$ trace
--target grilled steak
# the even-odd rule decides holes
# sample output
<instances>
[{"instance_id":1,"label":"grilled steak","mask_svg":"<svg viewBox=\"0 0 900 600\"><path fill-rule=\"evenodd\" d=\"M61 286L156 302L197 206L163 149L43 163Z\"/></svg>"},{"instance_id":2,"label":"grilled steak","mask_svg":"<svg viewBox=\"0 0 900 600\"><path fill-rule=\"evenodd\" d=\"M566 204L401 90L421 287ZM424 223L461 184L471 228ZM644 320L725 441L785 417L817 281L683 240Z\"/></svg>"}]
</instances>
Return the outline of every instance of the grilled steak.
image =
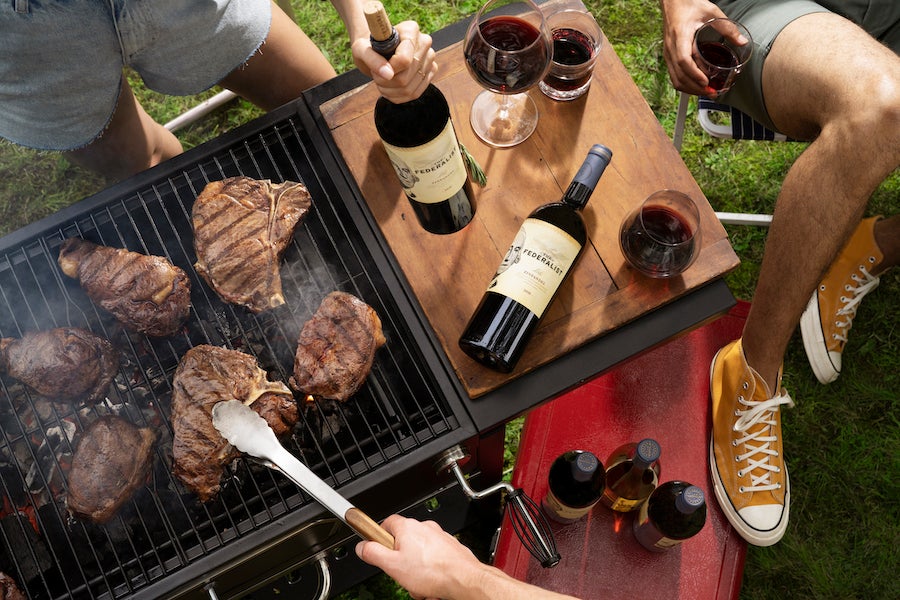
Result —
<instances>
[{"instance_id":1,"label":"grilled steak","mask_svg":"<svg viewBox=\"0 0 900 600\"><path fill-rule=\"evenodd\" d=\"M239 454L217 431L212 422L212 408L219 401L236 399L250 406L266 420L279 436L290 432L299 419L298 408L291 392L283 383L267 381L266 372L259 368L254 358L239 351L208 345L200 345L189 350L180 361L173 380L173 406L172 410L174 474L204 502L214 498L220 489L220 480L225 467Z\"/></svg>"},{"instance_id":2,"label":"grilled steak","mask_svg":"<svg viewBox=\"0 0 900 600\"><path fill-rule=\"evenodd\" d=\"M158 436L154 429L138 427L122 417L106 415L93 422L84 432L77 444L68 478L69 490L67 500L68 509L75 516L99 523L106 523L147 479L152 463L152 450Z\"/></svg>"},{"instance_id":3,"label":"grilled steak","mask_svg":"<svg viewBox=\"0 0 900 600\"><path fill-rule=\"evenodd\" d=\"M58 260L61 270L68 276L78 280L92 301L111 313L128 328L152 336L162 337L176 333L188 318L190 305L190 282L183 270L173 265L164 257L151 256L127 250L98 245L78 238L69 238L62 243Z\"/></svg>"},{"instance_id":4,"label":"grilled steak","mask_svg":"<svg viewBox=\"0 0 900 600\"><path fill-rule=\"evenodd\" d=\"M335 291L326 296L311 319L305 323L300 333L295 357L293 375L289 381L291 387L305 394L336 400L345 401L359 389L367 377L373 363L375 351L385 343L379 316L369 305L351 294Z\"/></svg>"},{"instance_id":5,"label":"grilled steak","mask_svg":"<svg viewBox=\"0 0 900 600\"><path fill-rule=\"evenodd\" d=\"M0 572L0 600L27 600L25 595L21 592L13 578L5 573Z\"/></svg>"},{"instance_id":6,"label":"grilled steak","mask_svg":"<svg viewBox=\"0 0 900 600\"><path fill-rule=\"evenodd\" d=\"M119 356L109 341L86 330L78 328L58 328L24 334L22 338L0 338L0 368L38 393L55 400L83 400L95 403L104 397L119 365Z\"/></svg>"},{"instance_id":7,"label":"grilled steak","mask_svg":"<svg viewBox=\"0 0 900 600\"><path fill-rule=\"evenodd\" d=\"M197 198L192 213L195 249L198 259L194 266L197 271L225 302L241 305L256 313L284 304L279 267L280 260L296 228L312 206L310 196L304 184L291 182L276 184L244 177L235 177L209 183Z\"/></svg>"}]
</instances>

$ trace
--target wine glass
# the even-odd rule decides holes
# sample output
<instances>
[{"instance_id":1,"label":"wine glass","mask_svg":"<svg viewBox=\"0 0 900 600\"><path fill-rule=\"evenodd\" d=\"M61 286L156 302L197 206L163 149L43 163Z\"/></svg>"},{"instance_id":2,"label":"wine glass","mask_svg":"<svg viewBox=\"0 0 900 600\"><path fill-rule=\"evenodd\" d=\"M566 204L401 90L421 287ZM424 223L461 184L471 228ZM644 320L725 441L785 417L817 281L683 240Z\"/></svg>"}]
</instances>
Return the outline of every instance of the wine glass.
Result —
<instances>
[{"instance_id":1,"label":"wine glass","mask_svg":"<svg viewBox=\"0 0 900 600\"><path fill-rule=\"evenodd\" d=\"M668 189L654 192L623 221L620 232L620 243L625 257L632 266L645 275L654 278L667 278L679 275L689 267L696 257L700 244L700 214L696 203L686 194Z\"/></svg>"},{"instance_id":2,"label":"wine glass","mask_svg":"<svg viewBox=\"0 0 900 600\"><path fill-rule=\"evenodd\" d=\"M531 0L489 0L478 10L467 31L464 44L465 62L471 74L485 90L475 98L469 119L475 132L485 143L497 147L509 147L520 143L530 136L538 122L538 108L526 91L543 79L549 69L552 56L552 40L542 10Z\"/></svg>"}]
</instances>

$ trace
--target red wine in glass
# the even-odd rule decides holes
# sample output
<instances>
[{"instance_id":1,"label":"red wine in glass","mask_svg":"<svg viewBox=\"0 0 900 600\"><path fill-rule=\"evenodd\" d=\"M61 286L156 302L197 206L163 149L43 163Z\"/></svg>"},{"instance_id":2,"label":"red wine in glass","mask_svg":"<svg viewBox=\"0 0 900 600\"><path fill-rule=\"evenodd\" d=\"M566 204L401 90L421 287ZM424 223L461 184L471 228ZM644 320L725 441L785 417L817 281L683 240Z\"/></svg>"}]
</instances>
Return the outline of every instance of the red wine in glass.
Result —
<instances>
[{"instance_id":1,"label":"red wine in glass","mask_svg":"<svg viewBox=\"0 0 900 600\"><path fill-rule=\"evenodd\" d=\"M593 44L590 38L580 31L570 28L560 28L554 30L552 34L553 40L553 61L562 65L575 66L583 64L590 60L593 52ZM544 81L548 85L557 90L564 91L574 90L584 85L591 76L591 72L587 71L584 75L576 78L564 78L553 75L552 69Z\"/></svg>"},{"instance_id":2,"label":"red wine in glass","mask_svg":"<svg viewBox=\"0 0 900 600\"><path fill-rule=\"evenodd\" d=\"M537 43L541 34L537 28L523 19L512 16L496 16L485 20L480 26L480 35L471 35L464 53L467 66L475 78L483 87L502 94L515 94L525 91L539 81L545 72L548 62L548 50L545 44Z\"/></svg>"},{"instance_id":3,"label":"red wine in glass","mask_svg":"<svg viewBox=\"0 0 900 600\"><path fill-rule=\"evenodd\" d=\"M636 268L653 277L666 277L679 274L690 265L694 257L695 247L695 238L691 227L678 212L669 207L660 205L649 205L635 212L633 219L622 228L621 241L623 251L628 259Z\"/></svg>"},{"instance_id":4,"label":"red wine in glass","mask_svg":"<svg viewBox=\"0 0 900 600\"><path fill-rule=\"evenodd\" d=\"M730 86L731 81L736 74L735 68L740 64L739 58L731 48L721 42L703 41L697 44L698 51L703 60L707 62L705 71L709 81L709 86L717 91L725 89Z\"/></svg>"}]
</instances>

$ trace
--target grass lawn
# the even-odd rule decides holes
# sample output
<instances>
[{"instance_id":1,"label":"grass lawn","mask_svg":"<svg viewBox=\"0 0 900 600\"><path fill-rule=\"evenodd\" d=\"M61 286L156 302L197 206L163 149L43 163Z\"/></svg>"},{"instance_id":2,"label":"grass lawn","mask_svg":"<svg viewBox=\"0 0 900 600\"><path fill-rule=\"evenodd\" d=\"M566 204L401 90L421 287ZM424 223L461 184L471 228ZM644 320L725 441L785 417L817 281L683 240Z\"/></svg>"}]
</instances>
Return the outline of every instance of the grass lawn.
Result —
<instances>
[{"instance_id":1,"label":"grass lawn","mask_svg":"<svg viewBox=\"0 0 900 600\"><path fill-rule=\"evenodd\" d=\"M828 386L818 385L808 366L798 332L786 356L784 384L798 405L784 414L784 437L793 488L790 525L784 540L771 548L751 548L748 553L741 599L900 598L897 543L900 538L898 399L900 395L900 331L897 318L900 278L896 270L883 277L880 288L860 308L845 356L844 371L838 381ZM681 155L716 210L734 212L771 213L784 174L805 146L801 144L720 141L707 137L690 118ZM34 152L0 141L0 236L103 189L104 181L69 164L56 155ZM669 82L662 56L660 15L657 0L586 1L666 130L673 131L677 97ZM330 3L293 0L296 18L324 50L339 73L353 67L342 26ZM728 234L743 264L726 278L736 297L751 300L765 241L766 228L728 226ZM384 0L392 17L416 19L426 31L433 31L476 11L479 1ZM239 100L178 133L186 148L193 147L262 113ZM188 98L169 98L144 90L136 79L133 83L147 111L161 123L169 120L210 94ZM900 172L896 171L874 194L868 214L896 214L900 208ZM345 600L368 598L409 598L382 576L343 596ZM511 457L516 443L518 423L512 423L508 434Z\"/></svg>"}]
</instances>

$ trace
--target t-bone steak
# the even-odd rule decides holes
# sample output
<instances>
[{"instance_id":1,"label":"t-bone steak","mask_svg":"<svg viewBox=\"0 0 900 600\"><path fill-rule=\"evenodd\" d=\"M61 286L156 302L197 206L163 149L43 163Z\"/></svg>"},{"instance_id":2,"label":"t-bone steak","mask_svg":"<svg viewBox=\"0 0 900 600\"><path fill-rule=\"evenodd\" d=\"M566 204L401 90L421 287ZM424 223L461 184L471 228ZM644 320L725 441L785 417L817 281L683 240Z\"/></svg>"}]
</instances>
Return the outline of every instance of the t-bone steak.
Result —
<instances>
[{"instance_id":1,"label":"t-bone steak","mask_svg":"<svg viewBox=\"0 0 900 600\"><path fill-rule=\"evenodd\" d=\"M245 306L255 314L284 304L280 272L280 261L297 227L310 209L311 203L310 195L303 183L287 182L275 184L267 180L257 180L241 176L208 183L197 198L192 211L195 250L197 255L195 269L225 302Z\"/></svg>"},{"instance_id":2,"label":"t-bone steak","mask_svg":"<svg viewBox=\"0 0 900 600\"><path fill-rule=\"evenodd\" d=\"M224 469L239 453L221 436L212 423L212 408L217 402L236 399L251 407L264 418L279 436L289 433L299 419L298 406L289 388L281 382L268 381L264 370L259 367L254 357L239 351L210 345L199 345L189 350L180 361L173 379L173 405L172 409L174 474L205 503L218 494Z\"/></svg>"}]
</instances>

